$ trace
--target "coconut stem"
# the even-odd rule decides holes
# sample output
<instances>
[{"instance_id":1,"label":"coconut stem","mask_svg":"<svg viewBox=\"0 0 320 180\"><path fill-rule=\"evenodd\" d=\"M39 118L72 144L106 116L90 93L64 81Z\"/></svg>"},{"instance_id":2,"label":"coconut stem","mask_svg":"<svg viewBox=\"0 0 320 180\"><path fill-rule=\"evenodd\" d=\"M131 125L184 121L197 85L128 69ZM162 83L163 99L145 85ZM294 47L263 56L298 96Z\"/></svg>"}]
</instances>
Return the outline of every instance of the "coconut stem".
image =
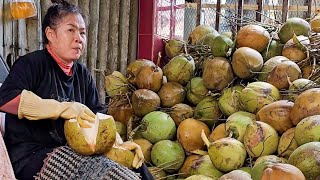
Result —
<instances>
[{"instance_id":1,"label":"coconut stem","mask_svg":"<svg viewBox=\"0 0 320 180\"><path fill-rule=\"evenodd\" d=\"M204 130L202 130L201 135L201 137L207 147L211 146L210 145L210 142L207 137L205 133L204 134Z\"/></svg>"}]
</instances>

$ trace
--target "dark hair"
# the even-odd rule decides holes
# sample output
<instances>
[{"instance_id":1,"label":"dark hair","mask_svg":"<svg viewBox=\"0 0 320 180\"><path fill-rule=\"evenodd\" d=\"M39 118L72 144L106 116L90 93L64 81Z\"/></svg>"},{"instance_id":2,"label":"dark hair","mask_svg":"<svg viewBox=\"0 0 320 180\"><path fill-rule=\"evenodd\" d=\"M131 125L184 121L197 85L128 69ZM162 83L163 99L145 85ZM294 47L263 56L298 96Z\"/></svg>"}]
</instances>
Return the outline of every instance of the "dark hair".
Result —
<instances>
[{"instance_id":1,"label":"dark hair","mask_svg":"<svg viewBox=\"0 0 320 180\"><path fill-rule=\"evenodd\" d=\"M45 44L49 43L45 33L45 29L48 27L53 28L55 28L64 17L70 14L79 14L85 19L83 14L79 7L76 6L64 0L58 0L60 1L55 1L55 3L51 6L48 9L44 17L42 24L42 31L44 43Z\"/></svg>"}]
</instances>

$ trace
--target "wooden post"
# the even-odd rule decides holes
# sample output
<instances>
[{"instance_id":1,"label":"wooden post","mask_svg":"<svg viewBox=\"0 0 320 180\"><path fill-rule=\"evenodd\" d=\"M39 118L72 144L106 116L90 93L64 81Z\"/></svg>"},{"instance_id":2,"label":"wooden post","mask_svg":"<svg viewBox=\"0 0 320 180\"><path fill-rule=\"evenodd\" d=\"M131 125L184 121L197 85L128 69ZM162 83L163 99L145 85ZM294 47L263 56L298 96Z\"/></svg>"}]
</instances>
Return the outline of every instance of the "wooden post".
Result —
<instances>
[{"instance_id":1,"label":"wooden post","mask_svg":"<svg viewBox=\"0 0 320 180\"><path fill-rule=\"evenodd\" d=\"M221 0L217 0L216 13L216 19L215 28L218 32L219 31L220 25L220 21L221 7Z\"/></svg>"},{"instance_id":2,"label":"wooden post","mask_svg":"<svg viewBox=\"0 0 320 180\"><path fill-rule=\"evenodd\" d=\"M119 44L118 40L119 34L119 19L120 5L120 1L116 0L110 0L111 5L112 3L112 8L110 9L110 13L109 32L110 32L109 37L109 42L108 51L109 49L108 58L108 65L110 72L112 72L118 69L118 52Z\"/></svg>"},{"instance_id":3,"label":"wooden post","mask_svg":"<svg viewBox=\"0 0 320 180\"><path fill-rule=\"evenodd\" d=\"M137 51L138 33L138 17L137 19L139 12L139 0L131 0L130 3L130 12L129 31L129 42L128 47L129 45L129 52L128 54L129 62L131 62L136 59L137 59Z\"/></svg>"},{"instance_id":4,"label":"wooden post","mask_svg":"<svg viewBox=\"0 0 320 180\"><path fill-rule=\"evenodd\" d=\"M95 1L90 1L90 18L89 16L90 23L87 34L88 34L88 38L87 43L88 43L87 56L88 60L87 63L87 67L91 73L94 79L95 77L95 72L97 57L97 53L98 45L97 47L98 34L99 14L99 6L100 0L93 0Z\"/></svg>"},{"instance_id":5,"label":"wooden post","mask_svg":"<svg viewBox=\"0 0 320 180\"><path fill-rule=\"evenodd\" d=\"M262 22L262 18L263 10L264 0L257 0L258 8L257 12L256 13L256 19L258 22Z\"/></svg>"},{"instance_id":6,"label":"wooden post","mask_svg":"<svg viewBox=\"0 0 320 180\"><path fill-rule=\"evenodd\" d=\"M86 0L78 0L78 5L80 9L81 9L84 16L85 21L87 25L87 31L88 33L89 24L90 26L89 17L89 11L90 1ZM85 65L87 65L87 50L88 44L85 48L84 52L83 52L82 56L79 61Z\"/></svg>"},{"instance_id":7,"label":"wooden post","mask_svg":"<svg viewBox=\"0 0 320 180\"><path fill-rule=\"evenodd\" d=\"M18 40L17 49L18 47L17 55L21 56L26 54L27 50L27 32L26 21L25 19L22 19L18 20Z\"/></svg>"},{"instance_id":8,"label":"wooden post","mask_svg":"<svg viewBox=\"0 0 320 180\"><path fill-rule=\"evenodd\" d=\"M4 52L3 57L10 67L11 67L12 64L14 59L14 33L13 35L14 30L13 26L14 22L11 16L10 11L10 0L4 0L4 6L3 27L4 29L3 34L3 50Z\"/></svg>"},{"instance_id":9,"label":"wooden post","mask_svg":"<svg viewBox=\"0 0 320 180\"><path fill-rule=\"evenodd\" d=\"M126 69L128 64L128 51L129 31L129 25L130 5L130 0L121 0L120 3L121 11L120 11L119 30L119 52L120 68L120 72L124 74L126 73Z\"/></svg>"},{"instance_id":10,"label":"wooden post","mask_svg":"<svg viewBox=\"0 0 320 180\"><path fill-rule=\"evenodd\" d=\"M101 0L100 3L99 23L98 32L99 37L98 46L98 52L97 57L98 60L97 65L97 69L99 69L100 73L97 73L96 79L98 92L102 103L104 104L106 100L105 80L104 73L107 69L106 65L107 65L108 45L109 28L110 1Z\"/></svg>"},{"instance_id":11,"label":"wooden post","mask_svg":"<svg viewBox=\"0 0 320 180\"><path fill-rule=\"evenodd\" d=\"M202 0L196 0L197 4L197 13L196 26L199 26L201 22L201 18L202 4Z\"/></svg>"},{"instance_id":12,"label":"wooden post","mask_svg":"<svg viewBox=\"0 0 320 180\"><path fill-rule=\"evenodd\" d=\"M242 23L243 11L243 7L244 3L243 0L239 0L238 3L238 8L237 13L238 11L237 16L238 17L237 24L237 31L239 31L240 27L241 29Z\"/></svg>"},{"instance_id":13,"label":"wooden post","mask_svg":"<svg viewBox=\"0 0 320 180\"><path fill-rule=\"evenodd\" d=\"M305 4L308 6L307 15L306 13L306 18L311 18L311 14L312 4L312 0L306 0Z\"/></svg>"},{"instance_id":14,"label":"wooden post","mask_svg":"<svg viewBox=\"0 0 320 180\"><path fill-rule=\"evenodd\" d=\"M4 8L4 1L2 0L0 0L0 55L3 56L4 54L4 15L5 17Z\"/></svg>"},{"instance_id":15,"label":"wooden post","mask_svg":"<svg viewBox=\"0 0 320 180\"><path fill-rule=\"evenodd\" d=\"M288 14L289 4L289 0L283 0L282 13L282 22L285 22L287 20Z\"/></svg>"}]
</instances>

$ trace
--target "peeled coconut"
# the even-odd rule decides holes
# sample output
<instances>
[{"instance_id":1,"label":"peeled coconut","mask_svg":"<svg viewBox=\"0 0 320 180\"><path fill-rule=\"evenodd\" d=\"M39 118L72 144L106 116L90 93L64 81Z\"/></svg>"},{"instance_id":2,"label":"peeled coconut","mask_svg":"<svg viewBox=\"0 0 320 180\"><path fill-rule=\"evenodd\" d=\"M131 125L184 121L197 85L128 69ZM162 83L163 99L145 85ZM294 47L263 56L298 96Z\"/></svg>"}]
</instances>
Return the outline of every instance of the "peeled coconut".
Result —
<instances>
[{"instance_id":1,"label":"peeled coconut","mask_svg":"<svg viewBox=\"0 0 320 180\"><path fill-rule=\"evenodd\" d=\"M153 164L160 168L163 168L164 171L168 173L172 173L178 171L182 165L185 159L185 154L183 149L181 145L177 142L172 141L168 140L162 140L154 144L154 145L151 152L151 159Z\"/></svg>"},{"instance_id":2,"label":"peeled coconut","mask_svg":"<svg viewBox=\"0 0 320 180\"><path fill-rule=\"evenodd\" d=\"M308 36L309 32L310 32L311 28L308 22L305 20L301 18L293 17L293 18L286 19L288 20L282 25L278 34L278 35L282 43L285 43L293 37L293 34L300 35Z\"/></svg>"},{"instance_id":3,"label":"peeled coconut","mask_svg":"<svg viewBox=\"0 0 320 180\"><path fill-rule=\"evenodd\" d=\"M113 147L105 153L105 156L114 161L130 169L134 168L132 166L132 165L134 158L134 153L129 150L123 148L117 147Z\"/></svg>"},{"instance_id":4,"label":"peeled coconut","mask_svg":"<svg viewBox=\"0 0 320 180\"><path fill-rule=\"evenodd\" d=\"M280 56L282 55L282 51L284 44L283 45L280 41L272 40L269 45L270 46L267 46L265 50L261 53L265 61L269 60L271 58L276 56Z\"/></svg>"},{"instance_id":5,"label":"peeled coconut","mask_svg":"<svg viewBox=\"0 0 320 180\"><path fill-rule=\"evenodd\" d=\"M191 44L194 45L200 42L200 40L204 38L205 36L206 35L210 33L217 33L217 32L213 27L206 25L200 25L196 27L195 27L193 31L190 34L188 39Z\"/></svg>"},{"instance_id":6,"label":"peeled coconut","mask_svg":"<svg viewBox=\"0 0 320 180\"><path fill-rule=\"evenodd\" d=\"M186 85L188 81L192 78L195 70L195 63L193 59L190 55L184 54L180 55L179 55L170 60L163 68L163 72L169 82L176 82L181 84L182 85Z\"/></svg>"},{"instance_id":7,"label":"peeled coconut","mask_svg":"<svg viewBox=\"0 0 320 180\"><path fill-rule=\"evenodd\" d=\"M320 114L320 107L319 109L320 103L320 88L314 88L307 90L300 94L295 101L290 114L290 120L291 118L293 124L296 125L303 119L309 116Z\"/></svg>"},{"instance_id":8,"label":"peeled coconut","mask_svg":"<svg viewBox=\"0 0 320 180\"><path fill-rule=\"evenodd\" d=\"M225 89L222 92L222 94L219 99L218 102L219 107L221 111L225 116L229 116L234 113L240 111L241 109L239 101L239 94L244 88L243 86L239 85L235 85L235 86Z\"/></svg>"},{"instance_id":9,"label":"peeled coconut","mask_svg":"<svg viewBox=\"0 0 320 180\"><path fill-rule=\"evenodd\" d=\"M191 167L195 161L196 162L201 156L199 155L191 155L187 157L186 158L182 166L179 171L179 176L183 178L186 178L190 176L190 173Z\"/></svg>"},{"instance_id":10,"label":"peeled coconut","mask_svg":"<svg viewBox=\"0 0 320 180\"><path fill-rule=\"evenodd\" d=\"M108 96L112 97L116 95L118 95L125 94L129 92L129 88L127 79L126 78L122 73L118 71L114 71L112 74L105 77L105 85L106 91L108 95Z\"/></svg>"},{"instance_id":11,"label":"peeled coconut","mask_svg":"<svg viewBox=\"0 0 320 180\"><path fill-rule=\"evenodd\" d=\"M150 90L144 89L139 89L135 91L134 91L132 95L131 100L132 105L135 115L142 117L147 114L158 109L160 106L160 97L154 92Z\"/></svg>"},{"instance_id":12,"label":"peeled coconut","mask_svg":"<svg viewBox=\"0 0 320 180\"><path fill-rule=\"evenodd\" d=\"M216 58L209 57L206 61L205 65L203 67L203 72L202 76L204 85L207 88L211 90L216 90L220 91L227 87L232 81L234 77L231 66L227 59L223 57L214 57Z\"/></svg>"},{"instance_id":13,"label":"peeled coconut","mask_svg":"<svg viewBox=\"0 0 320 180\"><path fill-rule=\"evenodd\" d=\"M266 105L276 101L280 99L280 94L278 89L274 86L268 83L264 82L253 82L251 83L250 83L241 91L239 95L240 105L243 110L253 113L256 113L262 108Z\"/></svg>"},{"instance_id":14,"label":"peeled coconut","mask_svg":"<svg viewBox=\"0 0 320 180\"><path fill-rule=\"evenodd\" d=\"M189 152L200 149L201 150L205 150L206 147L204 143L201 138L201 133L203 130L207 137L210 133L210 130L208 126L204 123L200 121L196 120L192 118L188 118L181 122L177 130L177 138L178 142L182 145L186 152Z\"/></svg>"},{"instance_id":15,"label":"peeled coconut","mask_svg":"<svg viewBox=\"0 0 320 180\"><path fill-rule=\"evenodd\" d=\"M298 168L294 166L289 164L277 163L276 164L269 166L264 170L262 176L261 180L305 180L305 176L303 174Z\"/></svg>"},{"instance_id":16,"label":"peeled coconut","mask_svg":"<svg viewBox=\"0 0 320 180\"><path fill-rule=\"evenodd\" d=\"M237 34L237 38L236 40L238 49L240 47L249 47L258 51L258 52L262 52L267 46L270 40L270 35L268 31L264 28L262 26L256 25L246 25L239 30Z\"/></svg>"},{"instance_id":17,"label":"peeled coconut","mask_svg":"<svg viewBox=\"0 0 320 180\"><path fill-rule=\"evenodd\" d=\"M194 117L199 120L204 122L210 127L214 124L215 124L218 119L218 118L222 116L222 114L219 108L218 103L218 102L214 97L208 96L199 102L194 111Z\"/></svg>"},{"instance_id":18,"label":"peeled coconut","mask_svg":"<svg viewBox=\"0 0 320 180\"><path fill-rule=\"evenodd\" d=\"M291 83L288 90L288 94L285 98L294 102L299 95L304 91L311 88L317 84L308 79L301 78L296 80Z\"/></svg>"},{"instance_id":19,"label":"peeled coconut","mask_svg":"<svg viewBox=\"0 0 320 180\"><path fill-rule=\"evenodd\" d=\"M251 177L252 176L248 173L244 171L240 170L234 170L220 177L219 180L235 180L233 179L242 180L252 180Z\"/></svg>"},{"instance_id":20,"label":"peeled coconut","mask_svg":"<svg viewBox=\"0 0 320 180\"><path fill-rule=\"evenodd\" d=\"M300 169L306 178L307 179L313 180L319 177L320 175L320 142L309 142L298 147L290 156L288 160L289 164L293 165L299 169Z\"/></svg>"},{"instance_id":21,"label":"peeled coconut","mask_svg":"<svg viewBox=\"0 0 320 180\"><path fill-rule=\"evenodd\" d=\"M243 138L246 131L248 125L252 124L256 121L256 117L254 114L247 112L242 111L238 111L227 118L226 125L226 130L229 134L231 133L233 138L237 139L238 140L243 143Z\"/></svg>"},{"instance_id":22,"label":"peeled coconut","mask_svg":"<svg viewBox=\"0 0 320 180\"><path fill-rule=\"evenodd\" d=\"M218 140L211 143L209 141L206 136L204 132L202 132L201 136L208 148L208 152L211 160L214 166L219 170L223 172L229 172L233 170L235 170L243 166L247 154L244 145L239 141L235 139L231 138L223 138Z\"/></svg>"},{"instance_id":23,"label":"peeled coconut","mask_svg":"<svg viewBox=\"0 0 320 180\"><path fill-rule=\"evenodd\" d=\"M68 145L76 152L82 155L86 155L101 154L106 152L112 147L115 142L116 138L116 127L115 122L112 116L106 115L101 113L97 113L95 121L94 123L87 122L92 128L81 128L77 120L73 119L65 121L64 126L64 132Z\"/></svg>"},{"instance_id":24,"label":"peeled coconut","mask_svg":"<svg viewBox=\"0 0 320 180\"><path fill-rule=\"evenodd\" d=\"M168 40L165 44L165 52L167 56L171 59L176 56L183 52L183 49L185 45L185 42L182 41L177 39L172 39Z\"/></svg>"},{"instance_id":25,"label":"peeled coconut","mask_svg":"<svg viewBox=\"0 0 320 180\"><path fill-rule=\"evenodd\" d=\"M136 79L137 75L144 67L149 66L147 67L155 66L155 65L151 60L143 59L138 59L130 63L127 67L127 79L130 84L136 85Z\"/></svg>"},{"instance_id":26,"label":"peeled coconut","mask_svg":"<svg viewBox=\"0 0 320 180\"><path fill-rule=\"evenodd\" d=\"M257 119L258 120L266 123L270 125L277 131L281 134L293 127L290 117L291 110L294 104L295 103L285 100L280 100L275 102L274 102L267 105L260 109L256 115Z\"/></svg>"},{"instance_id":27,"label":"peeled coconut","mask_svg":"<svg viewBox=\"0 0 320 180\"><path fill-rule=\"evenodd\" d=\"M200 101L206 97L209 91L204 84L204 82L202 78L200 77L193 77L188 83L186 87L186 92L187 90L186 98L187 96L188 101L195 105L199 103Z\"/></svg>"},{"instance_id":28,"label":"peeled coconut","mask_svg":"<svg viewBox=\"0 0 320 180\"><path fill-rule=\"evenodd\" d=\"M259 156L274 154L272 153L276 152L279 140L278 134L274 128L263 122L257 121L253 124L248 125L247 129L244 135L244 145L246 150L251 157L261 157Z\"/></svg>"},{"instance_id":29,"label":"peeled coconut","mask_svg":"<svg viewBox=\"0 0 320 180\"><path fill-rule=\"evenodd\" d=\"M143 138L138 138L140 139L134 139L133 141L141 147L142 152L144 156L145 162L150 163L151 161L151 150L153 146L148 140Z\"/></svg>"},{"instance_id":30,"label":"peeled coconut","mask_svg":"<svg viewBox=\"0 0 320 180\"><path fill-rule=\"evenodd\" d=\"M298 123L295 129L295 138L299 146L300 146L306 143L314 141L320 141L320 115L312 115L314 116L310 116L303 119Z\"/></svg>"},{"instance_id":31,"label":"peeled coconut","mask_svg":"<svg viewBox=\"0 0 320 180\"><path fill-rule=\"evenodd\" d=\"M167 114L163 112L159 111L153 111L144 116L141 122L142 134L143 137L153 143L160 142L158 141L162 140L169 139L167 140L173 139L176 133L176 128L175 123L171 117Z\"/></svg>"},{"instance_id":32,"label":"peeled coconut","mask_svg":"<svg viewBox=\"0 0 320 180\"><path fill-rule=\"evenodd\" d=\"M208 138L210 142L213 142L219 139L220 139L224 138L228 136L228 132L226 130L226 124L224 123L222 123L220 124L214 128L212 132L211 133Z\"/></svg>"},{"instance_id":33,"label":"peeled coconut","mask_svg":"<svg viewBox=\"0 0 320 180\"><path fill-rule=\"evenodd\" d=\"M213 40L211 44L210 45L211 52L214 57L226 57L230 56L232 50L233 42L228 36L224 35L220 35L213 39Z\"/></svg>"},{"instance_id":34,"label":"peeled coconut","mask_svg":"<svg viewBox=\"0 0 320 180\"><path fill-rule=\"evenodd\" d=\"M155 66L145 66L137 73L136 78L136 84L139 89L147 89L157 92L160 90L162 84L163 78L163 73L162 69L158 66L154 65Z\"/></svg>"},{"instance_id":35,"label":"peeled coconut","mask_svg":"<svg viewBox=\"0 0 320 180\"><path fill-rule=\"evenodd\" d=\"M159 96L161 101L161 106L164 107L171 107L179 103L181 103L183 102L185 98L186 92L185 88L180 84L176 82L168 82L163 85L158 93Z\"/></svg>"},{"instance_id":36,"label":"peeled coconut","mask_svg":"<svg viewBox=\"0 0 320 180\"><path fill-rule=\"evenodd\" d=\"M169 113L170 117L173 119L177 126L184 120L188 118L194 117L193 116L193 108L186 104L180 103L175 105L171 108L171 109Z\"/></svg>"},{"instance_id":37,"label":"peeled coconut","mask_svg":"<svg viewBox=\"0 0 320 180\"><path fill-rule=\"evenodd\" d=\"M107 111L109 115L113 116L114 120L117 121L124 123L126 126L130 118L132 118L135 116L133 108L131 104L129 102L131 101L127 98L122 97L124 96L116 96L112 98L111 98L108 104L108 109Z\"/></svg>"},{"instance_id":38,"label":"peeled coconut","mask_svg":"<svg viewBox=\"0 0 320 180\"><path fill-rule=\"evenodd\" d=\"M289 157L292 153L298 146L298 144L296 140L295 139L295 134L294 136L295 130L295 128L290 128L292 129L289 129L285 132L284 132L280 138L278 146L278 155L281 157L285 157L287 160Z\"/></svg>"},{"instance_id":39,"label":"peeled coconut","mask_svg":"<svg viewBox=\"0 0 320 180\"><path fill-rule=\"evenodd\" d=\"M223 173L218 170L213 164L209 156L210 155L205 155L201 157L194 161L190 169L190 175L204 175L210 177L214 179L217 179L223 175Z\"/></svg>"},{"instance_id":40,"label":"peeled coconut","mask_svg":"<svg viewBox=\"0 0 320 180\"><path fill-rule=\"evenodd\" d=\"M232 68L236 76L243 79L249 79L255 76L257 74L254 72L260 72L263 66L263 58L261 54L257 51L251 48L247 47L241 47L235 51L232 57Z\"/></svg>"}]
</instances>

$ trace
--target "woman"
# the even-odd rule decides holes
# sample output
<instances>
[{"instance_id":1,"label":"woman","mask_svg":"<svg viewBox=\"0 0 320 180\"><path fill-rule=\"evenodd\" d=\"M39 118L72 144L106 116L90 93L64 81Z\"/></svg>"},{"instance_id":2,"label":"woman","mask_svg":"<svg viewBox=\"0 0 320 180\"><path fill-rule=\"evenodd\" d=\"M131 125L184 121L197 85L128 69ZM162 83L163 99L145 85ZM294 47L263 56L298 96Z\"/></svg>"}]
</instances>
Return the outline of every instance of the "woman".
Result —
<instances>
[{"instance_id":1,"label":"woman","mask_svg":"<svg viewBox=\"0 0 320 180\"><path fill-rule=\"evenodd\" d=\"M5 134L4 138L17 179L33 179L38 173L38 179L94 179L98 178L126 179L140 179L138 175L130 170L117 164L102 156L82 156L75 153L66 146L66 141L63 130L64 121L70 119L77 119L80 125L84 125L84 121L94 121L95 113L104 111L99 99L94 81L88 70L81 64L75 61L80 58L86 44L86 24L79 8L64 1L59 4L55 4L49 8L44 18L42 27L46 49L33 52L19 58L13 66L10 73L0 89L0 110L7 113L6 120ZM134 165L138 169L142 164L143 158L140 147L130 141L119 145L125 148L134 147L138 159ZM151 178L147 171L141 171L147 176Z\"/></svg>"}]
</instances>

